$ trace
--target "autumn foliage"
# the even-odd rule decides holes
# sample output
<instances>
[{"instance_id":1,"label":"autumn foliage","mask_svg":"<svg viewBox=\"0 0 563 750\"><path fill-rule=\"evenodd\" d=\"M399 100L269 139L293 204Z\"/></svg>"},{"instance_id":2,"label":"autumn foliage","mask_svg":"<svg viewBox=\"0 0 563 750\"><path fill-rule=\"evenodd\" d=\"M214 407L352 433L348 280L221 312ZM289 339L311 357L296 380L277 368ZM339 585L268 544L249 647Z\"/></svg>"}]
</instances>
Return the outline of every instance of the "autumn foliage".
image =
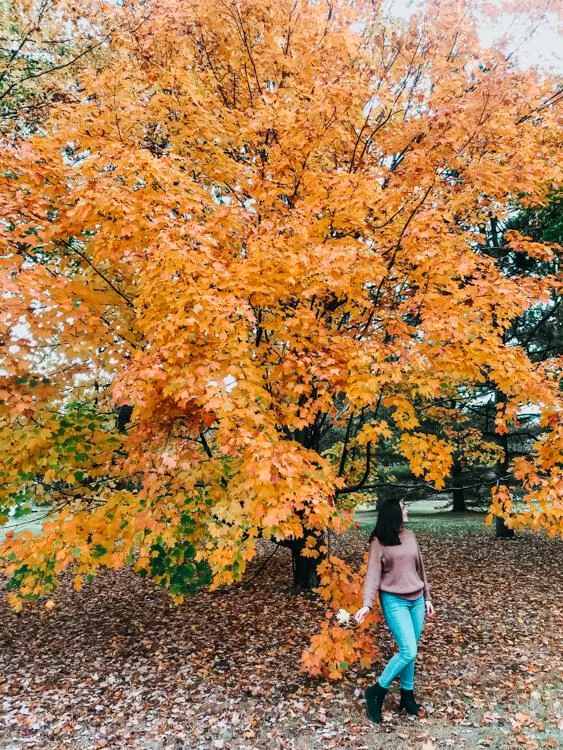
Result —
<instances>
[{"instance_id":1,"label":"autumn foliage","mask_svg":"<svg viewBox=\"0 0 563 750\"><path fill-rule=\"evenodd\" d=\"M486 223L520 205L541 206L561 177L555 83L544 73L520 71L502 50L480 48L472 2L432 3L408 22L392 19L377 2L161 0L156 3L81 3L80 56L42 76L48 96L42 126L18 132L14 112L5 114L1 147L2 337L0 464L3 504L9 507L25 495L56 510L39 537L9 535L1 550L13 605L53 590L61 573L72 567L77 589L102 567L130 566L166 585L178 598L198 584L229 584L242 578L260 537L277 541L303 540L304 555L324 556L326 531L344 528L350 516L341 503L377 475L378 446L393 436L414 472L440 489L451 467L452 448L447 432L432 436L420 429L421 408L490 380L507 398L498 408L496 430L516 422L523 404L536 404L544 431L533 455L517 463L524 504L509 522L562 532L560 361L534 362L504 337L511 320L561 286L556 276L508 279L480 248ZM339 666L369 653L370 645L327 623L307 661L311 670L340 674ZM359 577L332 556L320 568L325 599L352 608L358 603ZM75 7L55 3L39 34L72 22ZM533 257L558 253L557 246L531 242L515 233L509 241ZM501 485L493 495L492 513L510 516L513 495ZM26 2L29 19L38 10Z\"/></svg>"}]
</instances>

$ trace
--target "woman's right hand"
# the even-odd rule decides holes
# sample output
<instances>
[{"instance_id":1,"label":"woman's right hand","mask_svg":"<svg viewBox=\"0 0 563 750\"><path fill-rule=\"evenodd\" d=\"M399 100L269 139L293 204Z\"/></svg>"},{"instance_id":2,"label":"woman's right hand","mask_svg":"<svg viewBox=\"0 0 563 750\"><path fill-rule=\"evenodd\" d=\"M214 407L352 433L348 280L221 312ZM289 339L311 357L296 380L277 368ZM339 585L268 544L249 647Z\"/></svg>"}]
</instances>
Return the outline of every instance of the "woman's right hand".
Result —
<instances>
[{"instance_id":1,"label":"woman's right hand","mask_svg":"<svg viewBox=\"0 0 563 750\"><path fill-rule=\"evenodd\" d=\"M364 606L357 611L354 617L355 617L356 622L361 623L370 611L369 607Z\"/></svg>"}]
</instances>

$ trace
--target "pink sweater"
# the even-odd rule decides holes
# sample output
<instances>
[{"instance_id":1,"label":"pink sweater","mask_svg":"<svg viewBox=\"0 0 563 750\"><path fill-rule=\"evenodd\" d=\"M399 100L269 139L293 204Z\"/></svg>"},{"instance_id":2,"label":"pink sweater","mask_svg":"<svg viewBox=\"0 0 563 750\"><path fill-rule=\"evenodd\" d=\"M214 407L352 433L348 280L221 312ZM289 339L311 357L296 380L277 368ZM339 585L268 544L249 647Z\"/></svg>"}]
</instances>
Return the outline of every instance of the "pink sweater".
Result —
<instances>
[{"instance_id":1,"label":"pink sweater","mask_svg":"<svg viewBox=\"0 0 563 750\"><path fill-rule=\"evenodd\" d=\"M367 570L364 586L363 597L363 605L371 608L379 590L395 594L412 601L424 593L425 600L430 600L430 593L424 569L422 557L415 535L411 530L401 529L399 536L401 544L394 546L383 546L378 539L374 538L370 546Z\"/></svg>"}]
</instances>

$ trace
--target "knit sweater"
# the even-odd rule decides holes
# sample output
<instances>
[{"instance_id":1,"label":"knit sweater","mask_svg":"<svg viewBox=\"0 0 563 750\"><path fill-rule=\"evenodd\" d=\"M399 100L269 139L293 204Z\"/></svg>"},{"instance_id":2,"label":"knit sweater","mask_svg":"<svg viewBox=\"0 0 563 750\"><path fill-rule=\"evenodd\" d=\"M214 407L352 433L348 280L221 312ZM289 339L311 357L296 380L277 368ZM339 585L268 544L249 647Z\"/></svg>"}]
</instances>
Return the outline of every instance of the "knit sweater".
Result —
<instances>
[{"instance_id":1,"label":"knit sweater","mask_svg":"<svg viewBox=\"0 0 563 750\"><path fill-rule=\"evenodd\" d=\"M389 592L410 600L414 600L424 593L425 600L430 600L430 594L425 572L421 553L414 533L406 528L399 531L400 545L384 546L375 536L370 546L367 570L364 586L363 597L363 605L371 608L378 591Z\"/></svg>"}]
</instances>

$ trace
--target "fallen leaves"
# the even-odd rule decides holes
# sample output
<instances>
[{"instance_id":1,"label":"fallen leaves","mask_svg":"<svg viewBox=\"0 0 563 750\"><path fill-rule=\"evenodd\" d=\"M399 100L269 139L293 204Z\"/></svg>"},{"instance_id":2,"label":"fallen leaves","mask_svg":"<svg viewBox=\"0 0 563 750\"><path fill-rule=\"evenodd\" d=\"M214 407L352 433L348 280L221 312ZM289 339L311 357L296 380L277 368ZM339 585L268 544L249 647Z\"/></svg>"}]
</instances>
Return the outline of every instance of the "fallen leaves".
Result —
<instances>
[{"instance_id":1,"label":"fallen leaves","mask_svg":"<svg viewBox=\"0 0 563 750\"><path fill-rule=\"evenodd\" d=\"M384 624L375 625L380 656L369 668L355 670L341 683L309 678L300 671L300 654L324 617L324 604L309 595L291 593L289 555L284 549L248 587L200 592L176 607L159 588L127 571L108 571L76 593L69 575L52 611L39 604L19 615L3 603L0 612L0 695L7 747L70 750L81 748L167 748L260 750L274 748L428 750L432 748L553 748L561 730L560 636L563 614L558 574L562 542L528 534L508 543L496 542L487 531L465 533L417 529L436 603L437 616L428 621L421 641L416 685L429 718L398 717L395 687L385 704L384 724L375 728L364 714L363 689L374 680L394 647ZM354 566L359 566L367 538L356 530L338 538L335 551ZM260 559L270 554L270 545L261 543Z\"/></svg>"}]
</instances>

